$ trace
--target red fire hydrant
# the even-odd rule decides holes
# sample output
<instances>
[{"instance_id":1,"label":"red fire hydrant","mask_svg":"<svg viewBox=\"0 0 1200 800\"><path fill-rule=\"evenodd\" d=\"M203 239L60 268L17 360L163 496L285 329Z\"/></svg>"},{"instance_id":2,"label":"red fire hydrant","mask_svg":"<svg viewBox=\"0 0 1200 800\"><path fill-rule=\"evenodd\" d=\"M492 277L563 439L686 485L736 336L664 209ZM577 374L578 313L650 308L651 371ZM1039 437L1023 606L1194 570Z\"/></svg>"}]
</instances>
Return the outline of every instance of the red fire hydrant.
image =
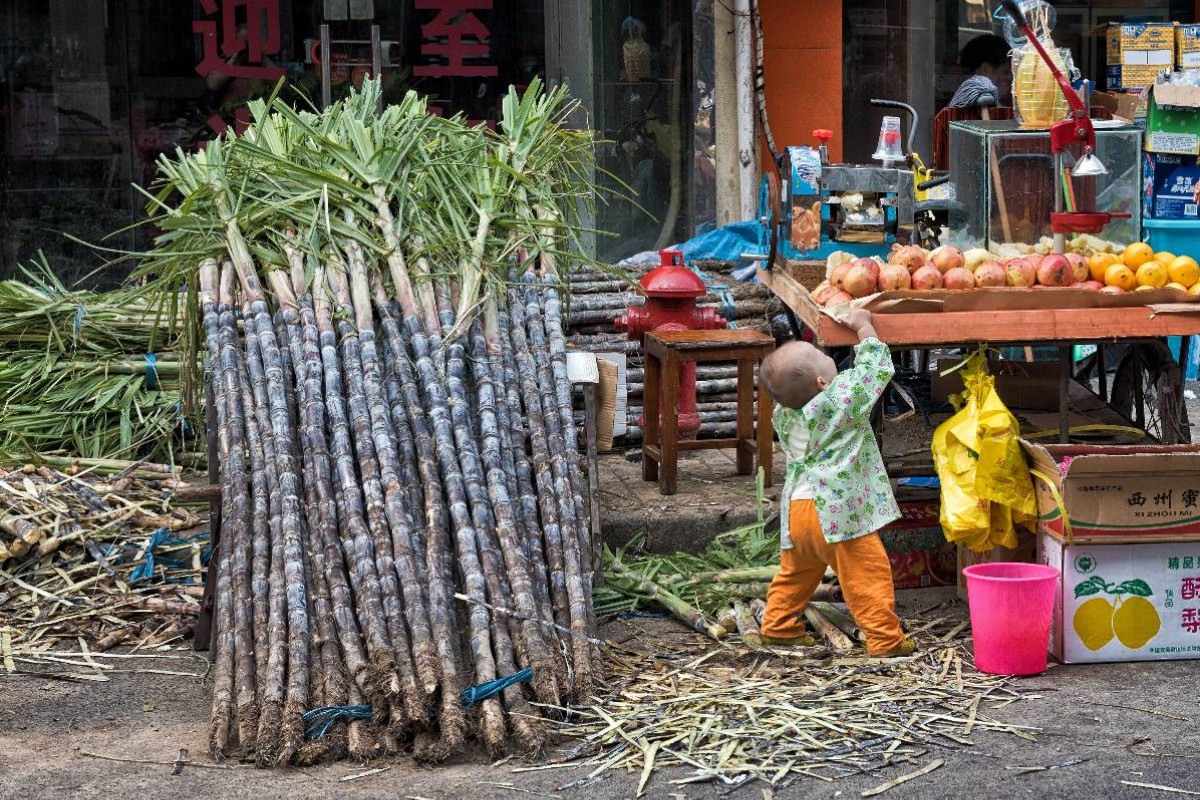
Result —
<instances>
[{"instance_id":1,"label":"red fire hydrant","mask_svg":"<svg viewBox=\"0 0 1200 800\"><path fill-rule=\"evenodd\" d=\"M683 253L677 250L665 250L660 253L660 266L650 271L639 281L648 298L643 307L631 307L613 322L617 330L627 332L630 339L643 342L645 333L658 331L721 329L727 327L726 319L713 308L696 308L695 300L708 292L705 285L696 273L683 266ZM680 440L694 439L700 427L700 418L696 408L695 362L683 361L680 366L678 427ZM644 414L639 423L644 427Z\"/></svg>"}]
</instances>

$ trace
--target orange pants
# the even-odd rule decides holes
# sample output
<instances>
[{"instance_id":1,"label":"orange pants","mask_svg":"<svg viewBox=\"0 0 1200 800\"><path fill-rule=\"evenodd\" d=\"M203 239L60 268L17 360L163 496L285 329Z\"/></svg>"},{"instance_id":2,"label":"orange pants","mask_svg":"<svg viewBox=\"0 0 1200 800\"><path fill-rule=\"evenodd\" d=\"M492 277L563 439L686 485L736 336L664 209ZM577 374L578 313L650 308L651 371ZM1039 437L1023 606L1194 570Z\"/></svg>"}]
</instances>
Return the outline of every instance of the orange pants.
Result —
<instances>
[{"instance_id":1,"label":"orange pants","mask_svg":"<svg viewBox=\"0 0 1200 800\"><path fill-rule=\"evenodd\" d=\"M831 544L824 537L814 502L810 500L797 500L790 503L789 531L793 549L781 550L781 568L770 584L761 632L765 636L780 638L800 637L806 633L802 613L823 578L827 564L837 574L847 604L856 622L865 634L869 654L878 656L899 645L905 638L894 608L894 592L890 564L879 535L874 533L847 541Z\"/></svg>"}]
</instances>

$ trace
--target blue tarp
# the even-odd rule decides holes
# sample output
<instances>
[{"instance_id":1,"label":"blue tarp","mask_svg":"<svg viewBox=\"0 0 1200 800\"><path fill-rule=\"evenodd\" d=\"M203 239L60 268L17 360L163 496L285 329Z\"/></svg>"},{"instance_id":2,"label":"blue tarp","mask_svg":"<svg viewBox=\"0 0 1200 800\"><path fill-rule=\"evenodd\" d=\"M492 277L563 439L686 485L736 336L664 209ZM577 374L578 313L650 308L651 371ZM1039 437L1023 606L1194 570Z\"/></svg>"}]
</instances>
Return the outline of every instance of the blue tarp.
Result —
<instances>
[{"instance_id":1,"label":"blue tarp","mask_svg":"<svg viewBox=\"0 0 1200 800\"><path fill-rule=\"evenodd\" d=\"M718 260L734 262L740 262L744 253L761 253L759 242L761 227L757 221L749 220L714 229L698 235L673 249L683 250L685 261L702 260Z\"/></svg>"}]
</instances>

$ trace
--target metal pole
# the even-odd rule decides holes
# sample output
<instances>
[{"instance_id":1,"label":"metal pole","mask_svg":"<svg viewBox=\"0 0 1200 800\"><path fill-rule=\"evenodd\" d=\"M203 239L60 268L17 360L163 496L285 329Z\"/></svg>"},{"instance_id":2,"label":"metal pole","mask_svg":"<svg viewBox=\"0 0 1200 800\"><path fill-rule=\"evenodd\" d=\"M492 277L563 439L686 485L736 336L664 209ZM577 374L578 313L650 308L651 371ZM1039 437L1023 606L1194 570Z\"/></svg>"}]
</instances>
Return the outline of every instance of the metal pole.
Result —
<instances>
[{"instance_id":1,"label":"metal pole","mask_svg":"<svg viewBox=\"0 0 1200 800\"><path fill-rule=\"evenodd\" d=\"M1108 383L1106 353L1105 345L1102 343L1098 343L1096 356L1098 369L1098 384L1099 394L1102 400L1108 402Z\"/></svg>"},{"instance_id":2,"label":"metal pole","mask_svg":"<svg viewBox=\"0 0 1200 800\"><path fill-rule=\"evenodd\" d=\"M328 24L322 24L319 29L320 45L321 97L321 107L326 108L332 103L331 92L331 54L330 31Z\"/></svg>"},{"instance_id":3,"label":"metal pole","mask_svg":"<svg viewBox=\"0 0 1200 800\"><path fill-rule=\"evenodd\" d=\"M372 60L372 78L379 80L382 70L382 55L381 32L379 25L373 24L370 29ZM382 113L383 107L383 97L381 91L376 102L376 111L377 115Z\"/></svg>"},{"instance_id":4,"label":"metal pole","mask_svg":"<svg viewBox=\"0 0 1200 800\"><path fill-rule=\"evenodd\" d=\"M1059 365L1060 369L1059 380L1059 413L1060 441L1063 445L1069 443L1070 413L1070 385L1072 377L1072 362L1073 348L1069 346L1059 346Z\"/></svg>"}]
</instances>

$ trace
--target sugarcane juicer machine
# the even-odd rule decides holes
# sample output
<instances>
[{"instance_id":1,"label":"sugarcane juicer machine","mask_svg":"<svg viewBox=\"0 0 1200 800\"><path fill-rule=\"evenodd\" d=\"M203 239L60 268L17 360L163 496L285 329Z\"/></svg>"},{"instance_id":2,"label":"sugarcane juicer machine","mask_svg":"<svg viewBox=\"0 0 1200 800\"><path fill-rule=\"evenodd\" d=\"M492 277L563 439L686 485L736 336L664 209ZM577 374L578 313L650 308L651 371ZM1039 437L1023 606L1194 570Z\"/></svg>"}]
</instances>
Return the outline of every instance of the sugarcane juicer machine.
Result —
<instances>
[{"instance_id":1,"label":"sugarcane juicer machine","mask_svg":"<svg viewBox=\"0 0 1200 800\"><path fill-rule=\"evenodd\" d=\"M827 129L813 131L819 147L787 147L780 156L778 170L762 174L759 197L760 251L773 260L776 252L791 260L824 260L832 251L841 250L863 257L886 254L895 243L907 244L913 241L918 201L925 199L925 192L942 179L934 179L912 148L918 125L918 115L913 107L898 101L873 99L872 106L905 110L911 119L907 140L907 153L901 148L898 118L886 118L875 157L879 164L829 164L828 141L834 135Z\"/></svg>"}]
</instances>

